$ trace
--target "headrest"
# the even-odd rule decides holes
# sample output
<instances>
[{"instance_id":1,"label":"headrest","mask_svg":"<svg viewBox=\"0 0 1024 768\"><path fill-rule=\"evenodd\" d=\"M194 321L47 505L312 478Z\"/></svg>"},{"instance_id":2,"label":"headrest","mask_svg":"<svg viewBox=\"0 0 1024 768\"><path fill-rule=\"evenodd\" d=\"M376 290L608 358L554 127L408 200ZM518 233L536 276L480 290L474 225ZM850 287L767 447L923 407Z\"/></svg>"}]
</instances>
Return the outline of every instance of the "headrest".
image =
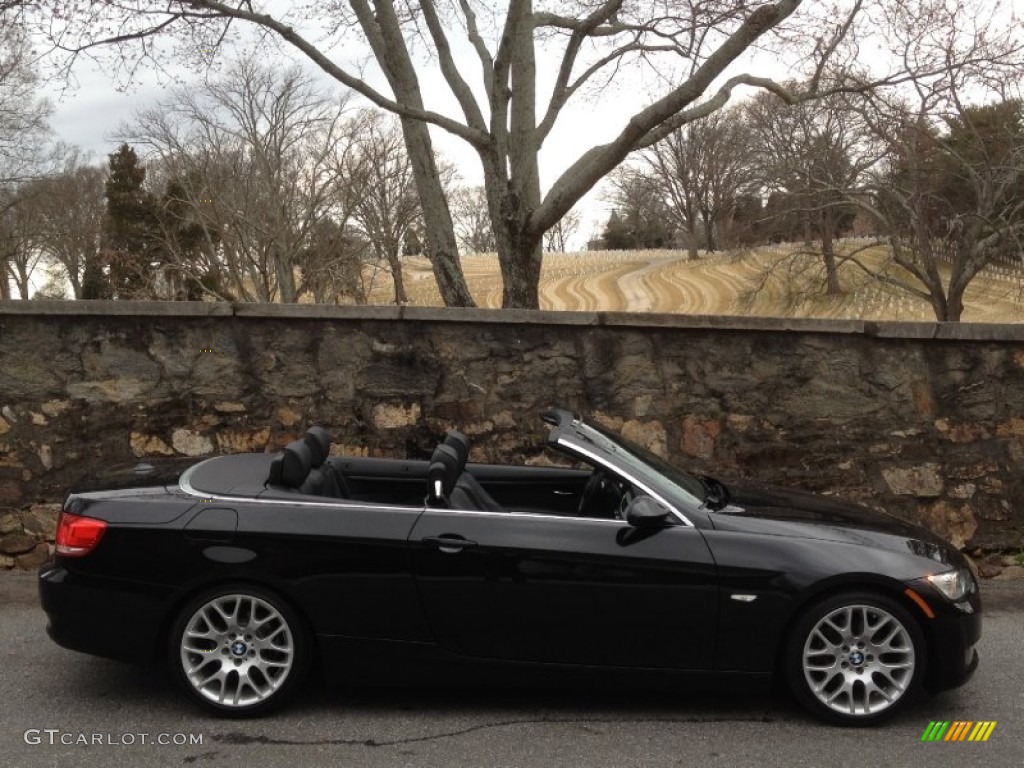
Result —
<instances>
[{"instance_id":1,"label":"headrest","mask_svg":"<svg viewBox=\"0 0 1024 768\"><path fill-rule=\"evenodd\" d=\"M312 451L312 467L316 468L321 466L329 455L331 439L328 433L324 428L318 426L314 426L308 429L304 440L309 444Z\"/></svg>"},{"instance_id":2,"label":"headrest","mask_svg":"<svg viewBox=\"0 0 1024 768\"><path fill-rule=\"evenodd\" d=\"M431 457L431 463L435 463L439 462L445 465L447 469L452 475L454 483L463 472L465 465L465 460L456 449L448 445L439 445L434 451Z\"/></svg>"},{"instance_id":3,"label":"headrest","mask_svg":"<svg viewBox=\"0 0 1024 768\"><path fill-rule=\"evenodd\" d=\"M448 446L454 449L463 467L464 467L468 459L470 444L468 437L462 433L455 430L449 430L446 434L443 445Z\"/></svg>"},{"instance_id":4,"label":"headrest","mask_svg":"<svg viewBox=\"0 0 1024 768\"><path fill-rule=\"evenodd\" d=\"M282 485L283 455L278 455L273 458L271 462L269 476L267 481L267 485L278 486Z\"/></svg>"},{"instance_id":5,"label":"headrest","mask_svg":"<svg viewBox=\"0 0 1024 768\"><path fill-rule=\"evenodd\" d=\"M285 447L282 459L281 472L281 485L292 487L299 487L304 482L312 467L312 450L308 442L304 440L296 440Z\"/></svg>"},{"instance_id":6,"label":"headrest","mask_svg":"<svg viewBox=\"0 0 1024 768\"><path fill-rule=\"evenodd\" d=\"M464 462L460 462L458 455L452 447L440 444L433 452L428 470L429 496L434 499L447 499L451 493L459 476L461 475Z\"/></svg>"}]
</instances>

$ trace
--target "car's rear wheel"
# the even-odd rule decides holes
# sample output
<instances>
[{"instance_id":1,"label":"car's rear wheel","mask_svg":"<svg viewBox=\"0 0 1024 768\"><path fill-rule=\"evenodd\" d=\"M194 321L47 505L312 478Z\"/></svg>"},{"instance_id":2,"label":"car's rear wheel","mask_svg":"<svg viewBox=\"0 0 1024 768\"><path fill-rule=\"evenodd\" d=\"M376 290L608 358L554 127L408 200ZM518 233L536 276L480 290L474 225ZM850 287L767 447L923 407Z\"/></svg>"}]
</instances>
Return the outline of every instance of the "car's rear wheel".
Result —
<instances>
[{"instance_id":1,"label":"car's rear wheel","mask_svg":"<svg viewBox=\"0 0 1024 768\"><path fill-rule=\"evenodd\" d=\"M848 593L831 597L804 612L793 627L785 651L788 682L798 700L821 719L846 725L872 724L893 715L917 694L926 666L926 647L920 627L907 610L897 602L881 595L866 593Z\"/></svg>"},{"instance_id":2,"label":"car's rear wheel","mask_svg":"<svg viewBox=\"0 0 1024 768\"><path fill-rule=\"evenodd\" d=\"M308 663L309 641L302 622L286 602L270 592L248 585L218 587L196 596L179 613L171 634L169 656L176 678L190 697L204 707L219 714L233 716L249 716L263 713L282 704L301 683Z\"/></svg>"}]
</instances>

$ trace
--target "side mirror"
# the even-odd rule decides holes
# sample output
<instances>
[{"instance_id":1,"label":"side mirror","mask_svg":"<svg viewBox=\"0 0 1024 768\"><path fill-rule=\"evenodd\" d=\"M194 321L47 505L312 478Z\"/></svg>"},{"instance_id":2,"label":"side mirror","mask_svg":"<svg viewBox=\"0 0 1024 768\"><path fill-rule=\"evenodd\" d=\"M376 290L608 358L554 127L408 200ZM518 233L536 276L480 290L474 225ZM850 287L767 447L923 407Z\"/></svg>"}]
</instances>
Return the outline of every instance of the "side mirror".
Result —
<instances>
[{"instance_id":1,"label":"side mirror","mask_svg":"<svg viewBox=\"0 0 1024 768\"><path fill-rule=\"evenodd\" d=\"M626 510L626 520L629 525L638 528L660 527L667 524L671 511L664 505L650 496L638 496L628 503Z\"/></svg>"}]
</instances>

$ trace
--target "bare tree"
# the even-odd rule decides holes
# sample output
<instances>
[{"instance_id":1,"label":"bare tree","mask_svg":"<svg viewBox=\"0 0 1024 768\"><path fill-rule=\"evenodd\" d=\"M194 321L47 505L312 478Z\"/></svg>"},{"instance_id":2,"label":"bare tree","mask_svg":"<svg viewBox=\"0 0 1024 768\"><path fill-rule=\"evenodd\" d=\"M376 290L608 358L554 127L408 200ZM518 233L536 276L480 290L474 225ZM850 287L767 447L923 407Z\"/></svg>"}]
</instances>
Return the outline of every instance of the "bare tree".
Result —
<instances>
[{"instance_id":1,"label":"bare tree","mask_svg":"<svg viewBox=\"0 0 1024 768\"><path fill-rule=\"evenodd\" d=\"M353 150L348 157L345 185L354 197L352 205L353 219L362 229L378 260L386 261L393 279L396 305L407 303L400 256L407 233L421 218L421 209L416 195L414 175L398 121L376 110L365 110L352 124Z\"/></svg>"},{"instance_id":2,"label":"bare tree","mask_svg":"<svg viewBox=\"0 0 1024 768\"><path fill-rule=\"evenodd\" d=\"M182 89L156 108L144 111L121 130L122 137L148 149L165 177L175 181L192 220L202 228L207 240L205 254L220 258L225 283L239 300L295 302L307 289L297 275L300 260L304 259L312 230L328 214L335 203L339 151L348 141L340 103L315 91L309 77L295 67L282 71L248 57L230 66L222 78L199 93ZM179 259L178 268L187 269L186 260Z\"/></svg>"},{"instance_id":3,"label":"bare tree","mask_svg":"<svg viewBox=\"0 0 1024 768\"><path fill-rule=\"evenodd\" d=\"M751 160L753 145L749 130L738 107L714 113L702 120L684 125L644 152L642 156L649 171L667 193L670 211L678 226L686 234L689 258L697 258L699 235L703 231L706 250L717 251L717 229L740 196L750 191L754 180Z\"/></svg>"},{"instance_id":4,"label":"bare tree","mask_svg":"<svg viewBox=\"0 0 1024 768\"><path fill-rule=\"evenodd\" d=\"M884 236L884 250L868 244L843 257L880 281L900 288L929 302L940 322L961 319L965 289L981 270L997 259L1020 263L1024 230L1024 119L1020 103L1024 72L1003 29L1017 27L998 15L1001 6L973 7L960 2L935 4L922 19L900 3L887 10L886 19L895 53L908 64L907 87L896 93L879 91L848 95L846 105L867 125L872 139L880 145L885 159L869 168L860 187L847 194L848 201L870 217ZM887 253L888 259L879 266L866 251ZM936 67L922 65L938 60L962 63L957 66Z\"/></svg>"},{"instance_id":5,"label":"bare tree","mask_svg":"<svg viewBox=\"0 0 1024 768\"><path fill-rule=\"evenodd\" d=\"M366 304L372 287L373 279L378 269L378 261L370 244L361 233L329 216L319 221L314 227L307 247L300 262L303 281L315 303L338 303L342 297L349 297L358 304Z\"/></svg>"},{"instance_id":6,"label":"bare tree","mask_svg":"<svg viewBox=\"0 0 1024 768\"><path fill-rule=\"evenodd\" d=\"M24 26L7 16L19 16L19 3L9 3L0 8L4 17L0 21L0 183L11 183L38 176L38 168L41 158L48 152L44 142L49 131L47 120L52 110L50 104L38 95L40 81L34 68L30 42Z\"/></svg>"},{"instance_id":7,"label":"bare tree","mask_svg":"<svg viewBox=\"0 0 1024 768\"><path fill-rule=\"evenodd\" d=\"M450 194L451 206L457 240L463 253L494 253L497 248L496 240L489 211L486 189L480 185L475 187L457 187Z\"/></svg>"},{"instance_id":8,"label":"bare tree","mask_svg":"<svg viewBox=\"0 0 1024 768\"><path fill-rule=\"evenodd\" d=\"M11 295L9 279L15 279L21 298L28 298L29 275L38 263L39 254L32 244L35 234L27 230L36 218L35 212L18 210L35 194L32 190L21 188L24 183L39 175L41 162L47 152L45 142L48 131L47 119L51 111L50 104L38 96L38 77L34 67L29 40L23 21L21 3L2 3L0 7L0 299L9 299Z\"/></svg>"},{"instance_id":9,"label":"bare tree","mask_svg":"<svg viewBox=\"0 0 1024 768\"><path fill-rule=\"evenodd\" d=\"M674 223L667 204L664 185L649 169L626 164L613 172L608 178L606 199L614 208L604 232L605 247L612 249L647 249L668 247L672 244Z\"/></svg>"},{"instance_id":10,"label":"bare tree","mask_svg":"<svg viewBox=\"0 0 1024 768\"><path fill-rule=\"evenodd\" d=\"M755 139L757 166L763 185L771 192L781 193L788 204L781 212L785 215L795 214L803 224L805 245L810 249L815 240L819 241L827 294L834 295L841 293L835 242L852 223L855 212L849 201L850 194L858 185L862 174L877 163L879 156L878 146L867 138L864 121L846 107L844 98L835 96L817 101L791 105L760 95L744 106Z\"/></svg>"},{"instance_id":11,"label":"bare tree","mask_svg":"<svg viewBox=\"0 0 1024 768\"><path fill-rule=\"evenodd\" d=\"M36 201L40 193L36 183L25 182L15 187L11 187L0 191L0 261L6 271L0 277L3 289L0 298L11 299L9 280L13 281L20 299L26 300L31 297L32 278L42 261L42 252L39 241L41 229L39 211Z\"/></svg>"},{"instance_id":12,"label":"bare tree","mask_svg":"<svg viewBox=\"0 0 1024 768\"><path fill-rule=\"evenodd\" d=\"M254 26L305 56L344 85L400 118L422 205L428 249L443 298L449 304L473 304L458 266L453 228L428 130L431 124L464 140L478 154L503 278L505 306L537 307L543 235L589 190L633 152L653 145L674 131L723 107L740 85L766 89L789 101L813 98L827 88L859 91L906 81L905 63L861 58L866 64L839 81L825 78L834 68L857 61L860 41L885 32L890 15L898 11L919 19L919 29L927 31L933 10L952 0L774 0L681 0L668 6L648 0L581 3L563 1L538 9L531 0L513 0L493 8L468 0L440 5L433 0L360 0L314 5L305 13L286 5L278 16L276 6L206 0L128 0L118 3L80 3L69 0L39 0L41 24L59 47L75 55L109 44L129 69L148 57L161 57L161 41L170 38L179 52L191 45L204 62L240 21ZM652 71L662 85L648 105L624 117L621 130L607 143L586 147L542 194L538 155L569 103L607 84L640 71ZM750 50L788 55L804 76L796 93L765 77L733 72ZM431 65L438 67L461 113L456 118L427 107L420 84L421 74ZM556 61L554 82L547 96L538 88L537 71L548 60ZM457 64L455 47L463 38L476 55L472 73ZM941 71L962 65L963 60L930 57L912 64ZM989 28L988 49L1005 42L1016 30ZM362 68L361 50L368 52L376 68ZM970 11L990 0L959 0ZM344 58L330 58L331 50L344 51ZM66 21L57 27L48 23L55 17ZM375 87L381 74L388 88Z\"/></svg>"},{"instance_id":13,"label":"bare tree","mask_svg":"<svg viewBox=\"0 0 1024 768\"><path fill-rule=\"evenodd\" d=\"M970 282L993 261L1024 267L1024 108L1019 98L980 106L969 105L954 97L940 127L927 118L935 110L908 109L906 104L873 107L872 128L885 140L889 154L851 201L873 217L883 235L889 258L880 265L867 260L858 251L848 258L875 278L928 301L939 321L960 321L964 307L964 294ZM924 102L938 95L931 90Z\"/></svg>"},{"instance_id":14,"label":"bare tree","mask_svg":"<svg viewBox=\"0 0 1024 768\"><path fill-rule=\"evenodd\" d=\"M545 250L551 252L565 252L571 239L576 235L582 223L582 216L578 210L570 210L553 226L545 233L544 238Z\"/></svg>"},{"instance_id":15,"label":"bare tree","mask_svg":"<svg viewBox=\"0 0 1024 768\"><path fill-rule=\"evenodd\" d=\"M82 286L86 265L98 256L104 211L104 183L105 173L102 168L84 163L78 153L72 153L60 173L39 182L40 193L33 204L39 208L41 229L39 245L49 261L58 268L62 276L71 286L74 298L82 299Z\"/></svg>"}]
</instances>

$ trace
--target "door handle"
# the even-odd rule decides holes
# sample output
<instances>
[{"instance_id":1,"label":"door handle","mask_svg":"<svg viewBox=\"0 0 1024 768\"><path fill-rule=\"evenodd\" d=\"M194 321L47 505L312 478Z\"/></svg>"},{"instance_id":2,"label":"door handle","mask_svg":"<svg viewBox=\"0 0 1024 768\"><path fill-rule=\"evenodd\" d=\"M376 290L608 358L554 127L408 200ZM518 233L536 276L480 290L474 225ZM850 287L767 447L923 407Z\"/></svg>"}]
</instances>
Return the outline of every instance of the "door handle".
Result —
<instances>
[{"instance_id":1,"label":"door handle","mask_svg":"<svg viewBox=\"0 0 1024 768\"><path fill-rule=\"evenodd\" d=\"M477 546L477 542L469 540L457 535L444 535L437 537L427 537L422 539L422 543L436 547L441 552L449 554L455 554L460 552L464 549Z\"/></svg>"},{"instance_id":2,"label":"door handle","mask_svg":"<svg viewBox=\"0 0 1024 768\"><path fill-rule=\"evenodd\" d=\"M571 491L559 490L554 490L553 493L554 495L563 496L570 496L575 495Z\"/></svg>"}]
</instances>

